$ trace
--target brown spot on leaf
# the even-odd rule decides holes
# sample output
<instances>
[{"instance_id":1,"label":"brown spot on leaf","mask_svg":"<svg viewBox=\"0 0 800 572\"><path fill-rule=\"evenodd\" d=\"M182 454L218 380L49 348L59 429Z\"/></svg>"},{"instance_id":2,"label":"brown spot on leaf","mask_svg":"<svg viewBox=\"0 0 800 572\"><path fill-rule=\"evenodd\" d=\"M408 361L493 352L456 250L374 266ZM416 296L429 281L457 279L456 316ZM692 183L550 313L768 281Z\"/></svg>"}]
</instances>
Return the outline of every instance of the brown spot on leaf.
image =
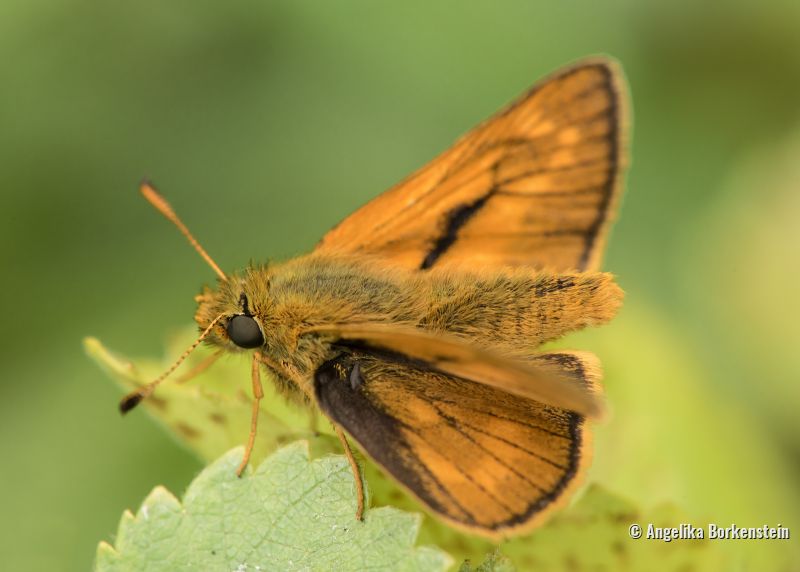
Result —
<instances>
[{"instance_id":1,"label":"brown spot on leaf","mask_svg":"<svg viewBox=\"0 0 800 572\"><path fill-rule=\"evenodd\" d=\"M564 562L564 569L573 572L579 571L581 567L579 560L574 554L570 553L565 555Z\"/></svg>"},{"instance_id":2,"label":"brown spot on leaf","mask_svg":"<svg viewBox=\"0 0 800 572\"><path fill-rule=\"evenodd\" d=\"M183 423L179 422L175 426L177 430L181 435L187 439L192 440L196 439L201 436L199 431Z\"/></svg>"}]
</instances>

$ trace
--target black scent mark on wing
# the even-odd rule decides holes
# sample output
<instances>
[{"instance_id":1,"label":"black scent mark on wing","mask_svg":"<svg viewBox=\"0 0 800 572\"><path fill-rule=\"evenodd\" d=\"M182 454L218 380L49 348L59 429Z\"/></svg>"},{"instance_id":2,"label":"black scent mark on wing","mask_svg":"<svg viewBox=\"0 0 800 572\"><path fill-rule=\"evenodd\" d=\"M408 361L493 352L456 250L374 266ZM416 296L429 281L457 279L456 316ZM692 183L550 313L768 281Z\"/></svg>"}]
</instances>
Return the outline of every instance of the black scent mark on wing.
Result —
<instances>
[{"instance_id":1,"label":"black scent mark on wing","mask_svg":"<svg viewBox=\"0 0 800 572\"><path fill-rule=\"evenodd\" d=\"M492 188L489 192L471 203L460 205L448 212L444 229L440 236L435 241L432 248L426 256L420 266L421 271L431 268L438 260L456 241L459 230L484 206L494 193L496 189Z\"/></svg>"}]
</instances>

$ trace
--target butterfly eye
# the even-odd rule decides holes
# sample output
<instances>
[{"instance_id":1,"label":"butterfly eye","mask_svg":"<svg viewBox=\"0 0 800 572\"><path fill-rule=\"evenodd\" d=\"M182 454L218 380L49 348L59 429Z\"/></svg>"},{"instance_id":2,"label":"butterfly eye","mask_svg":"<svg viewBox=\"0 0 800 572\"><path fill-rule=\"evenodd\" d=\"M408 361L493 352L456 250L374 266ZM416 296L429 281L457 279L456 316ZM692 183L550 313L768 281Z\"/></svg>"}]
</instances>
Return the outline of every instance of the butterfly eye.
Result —
<instances>
[{"instance_id":1,"label":"butterfly eye","mask_svg":"<svg viewBox=\"0 0 800 572\"><path fill-rule=\"evenodd\" d=\"M229 337L237 346L248 349L258 347L264 344L264 339L260 329L253 317L244 315L236 315L227 323L227 333Z\"/></svg>"}]
</instances>

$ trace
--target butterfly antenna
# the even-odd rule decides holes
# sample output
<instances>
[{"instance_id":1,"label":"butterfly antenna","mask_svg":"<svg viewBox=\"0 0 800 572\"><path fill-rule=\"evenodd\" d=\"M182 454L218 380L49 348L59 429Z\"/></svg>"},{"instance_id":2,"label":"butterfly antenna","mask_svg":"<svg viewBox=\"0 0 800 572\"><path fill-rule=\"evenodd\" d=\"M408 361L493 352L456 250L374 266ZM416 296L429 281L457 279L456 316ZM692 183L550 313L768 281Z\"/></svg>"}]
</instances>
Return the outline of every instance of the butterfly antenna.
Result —
<instances>
[{"instance_id":1,"label":"butterfly antenna","mask_svg":"<svg viewBox=\"0 0 800 572\"><path fill-rule=\"evenodd\" d=\"M181 355L176 362L157 378L145 385L127 394L120 402L119 406L120 412L124 414L134 408L144 399L151 395L157 386L173 372L177 369L180 365L196 348L207 336L213 328L226 314L222 313L214 318L208 326L200 335Z\"/></svg>"},{"instance_id":2,"label":"butterfly antenna","mask_svg":"<svg viewBox=\"0 0 800 572\"><path fill-rule=\"evenodd\" d=\"M180 231L200 255L224 281L227 281L227 276L213 260L193 236L168 203L147 180L140 184L140 190L145 199L149 202L170 221L177 226Z\"/></svg>"}]
</instances>

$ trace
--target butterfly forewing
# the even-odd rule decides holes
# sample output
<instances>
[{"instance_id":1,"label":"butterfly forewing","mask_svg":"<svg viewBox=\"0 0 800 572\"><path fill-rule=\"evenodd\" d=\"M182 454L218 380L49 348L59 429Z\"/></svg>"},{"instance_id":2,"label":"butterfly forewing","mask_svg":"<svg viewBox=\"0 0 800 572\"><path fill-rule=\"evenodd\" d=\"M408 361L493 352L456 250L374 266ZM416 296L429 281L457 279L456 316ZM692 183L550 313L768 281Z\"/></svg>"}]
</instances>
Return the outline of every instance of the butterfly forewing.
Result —
<instances>
[{"instance_id":1,"label":"butterfly forewing","mask_svg":"<svg viewBox=\"0 0 800 572\"><path fill-rule=\"evenodd\" d=\"M573 411L595 418L602 417L604 410L600 391L586 385L573 383L569 377L562 376L560 371L544 368L527 360L513 359L486 348L480 348L462 339L443 332L433 333L414 328L405 328L394 325L369 324L353 325L341 324L313 328L313 332L331 335L341 346L364 349L387 356L403 356L403 360L426 364L427 369L492 387L509 394L535 400L539 403Z\"/></svg>"},{"instance_id":2,"label":"butterfly forewing","mask_svg":"<svg viewBox=\"0 0 800 572\"><path fill-rule=\"evenodd\" d=\"M585 451L587 435L582 416L426 368L425 364L349 349L322 366L315 375L315 393L321 409L336 423L344 427L366 453L430 509L453 524L484 535L495 536L528 528L556 506L577 483L588 461ZM554 353L531 358L536 364L561 370L579 384L593 386L597 371L590 357L566 353Z\"/></svg>"},{"instance_id":3,"label":"butterfly forewing","mask_svg":"<svg viewBox=\"0 0 800 572\"><path fill-rule=\"evenodd\" d=\"M541 82L511 106L468 133L449 150L403 182L358 210L325 235L317 250L374 253L406 267L425 269L444 263L469 262L487 267L521 265L560 270L598 268L607 229L620 188L624 154L625 100L620 71L609 60L592 60L577 65Z\"/></svg>"}]
</instances>

